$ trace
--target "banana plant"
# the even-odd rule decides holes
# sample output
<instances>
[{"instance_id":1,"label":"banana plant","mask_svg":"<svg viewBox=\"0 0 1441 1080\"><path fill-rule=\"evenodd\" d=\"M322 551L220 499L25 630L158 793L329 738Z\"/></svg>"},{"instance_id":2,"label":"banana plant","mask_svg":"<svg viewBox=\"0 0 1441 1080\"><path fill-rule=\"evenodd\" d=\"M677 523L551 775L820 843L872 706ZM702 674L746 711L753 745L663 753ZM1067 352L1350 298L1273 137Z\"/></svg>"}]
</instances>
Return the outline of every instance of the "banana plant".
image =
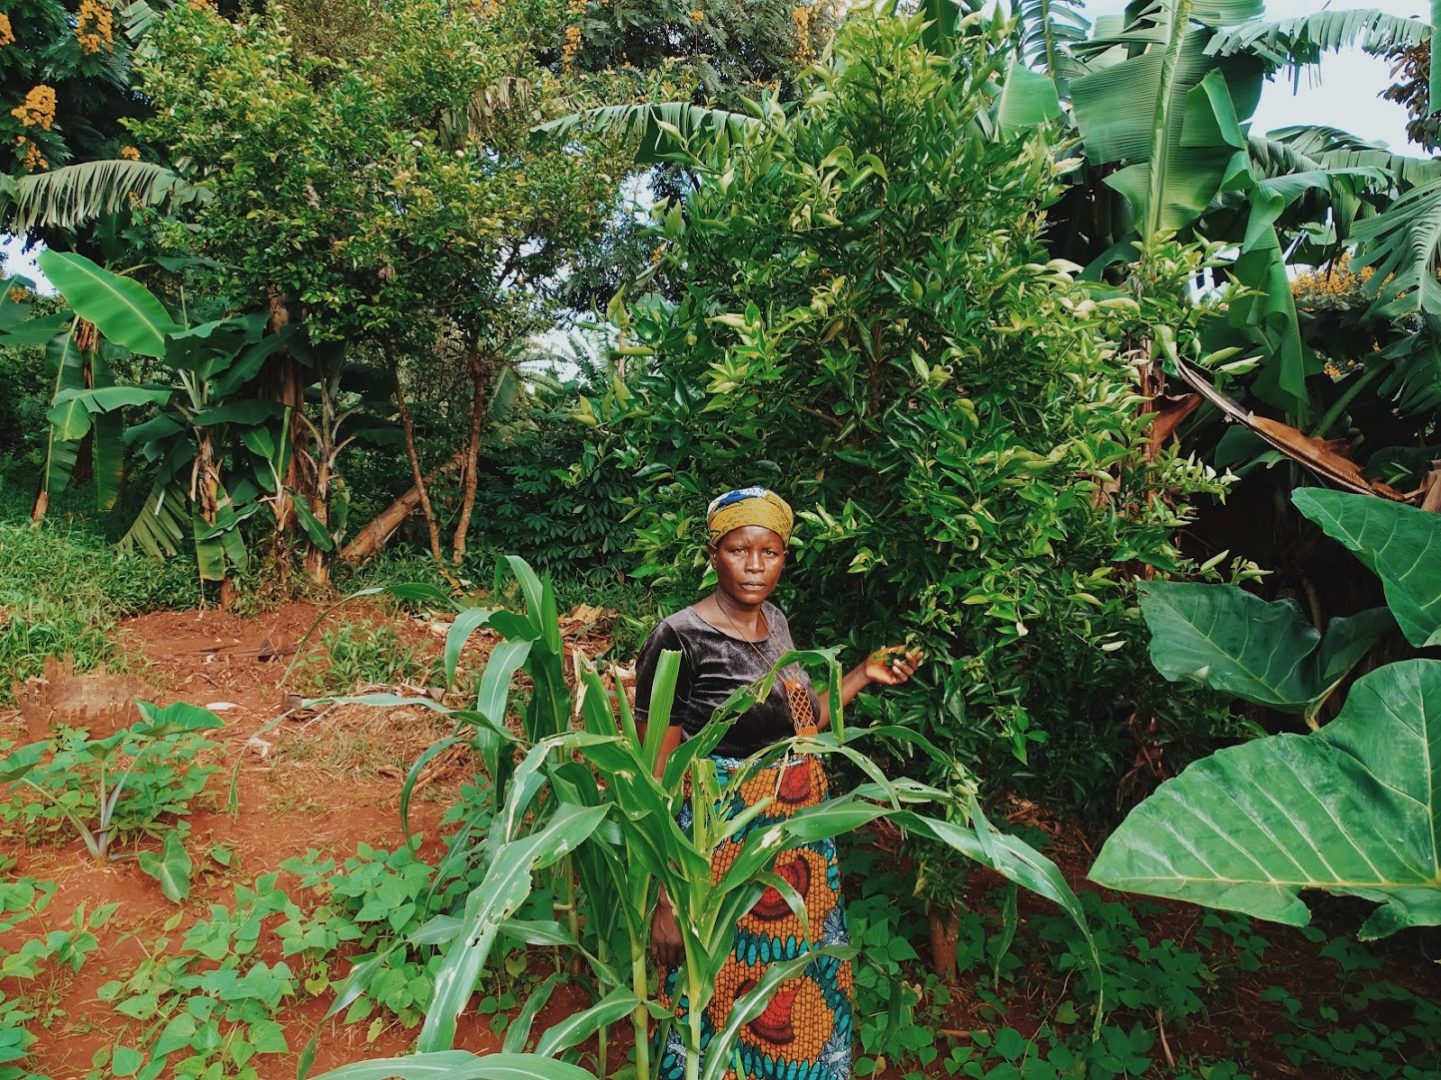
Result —
<instances>
[{"instance_id":1,"label":"banana plant","mask_svg":"<svg viewBox=\"0 0 1441 1080\"><path fill-rule=\"evenodd\" d=\"M55 316L28 319L30 302L9 300L11 288L25 288L30 283L14 278L5 284L6 297L0 300L0 342L9 345L45 345L46 365L51 375L51 401L59 401L84 389L111 390L115 384L110 369L112 351L83 320L62 312ZM118 500L123 472L123 422L119 411L89 420L81 438L63 438L61 424L48 423L40 483L32 509L32 520L38 523L45 518L51 496L68 488L80 466L82 451L89 450L89 472L93 478L97 508L110 511Z\"/></svg>"},{"instance_id":2,"label":"banana plant","mask_svg":"<svg viewBox=\"0 0 1441 1080\"><path fill-rule=\"evenodd\" d=\"M1292 128L1261 135L1250 127L1262 80L1288 70L1293 78L1333 50L1356 45L1374 54L1430 39L1431 24L1372 10L1330 10L1267 22L1261 0L1161 0L1129 4L1120 15L1097 18L1089 36L1077 38L1073 13L1057 3L1022 3L1016 10L1023 47L998 97L997 121L1003 131L1059 121L1060 158L1079 154L1083 164L1070 167L1052 235L1058 253L1088 266L1088 273L1133 278L1134 244L1171 232L1230 243L1235 254L1216 279L1228 283L1228 326L1215 326L1213 340L1259 356L1251 377L1210 371L1208 377L1233 384L1263 412L1280 413L1287 432L1280 451L1307 469L1331 449L1324 443L1375 402L1386 403L1362 442L1367 454L1398 442L1441 400L1441 350L1436 229L1428 230L1439 207L1436 162L1407 157L1331 128ZM1366 285L1377 298L1370 311L1353 313L1368 341L1350 352L1297 307L1291 285L1293 264L1325 265L1358 248L1357 264L1374 268ZM1216 443L1218 413L1203 409L1184 434L1238 473L1275 458L1259 424ZM1157 361L1145 382L1146 393L1163 394L1179 366ZM1360 487L1381 491L1368 475Z\"/></svg>"},{"instance_id":3,"label":"banana plant","mask_svg":"<svg viewBox=\"0 0 1441 1080\"><path fill-rule=\"evenodd\" d=\"M178 324L158 298L136 280L110 272L81 255L50 250L40 256L39 265L73 311L69 324L48 346L56 383L48 416L50 431L47 464L42 477L42 496L59 490L67 483L82 440L90 436L100 503L113 506L123 473L125 448L153 469L153 488L120 543L123 548L137 547L156 557L170 556L193 544L200 580L219 581L248 562L238 523L258 508L252 484L228 491L223 474L228 433L259 430L281 419L281 406L249 396L261 367L288 335L265 335L266 315L231 316L189 327ZM155 358L170 372L171 382L116 385L111 372L111 361L127 355ZM53 331L53 316L10 326L6 335L10 342ZM146 405L153 413L141 423L123 428L123 409Z\"/></svg>"},{"instance_id":4,"label":"banana plant","mask_svg":"<svg viewBox=\"0 0 1441 1080\"><path fill-rule=\"evenodd\" d=\"M1092 879L1106 887L1178 899L1292 925L1306 925L1310 912L1297 894L1305 888L1361 897L1379 904L1358 932L1364 940L1382 937L1409 926L1441 925L1441 843L1436 826L1441 817L1441 661L1417 658L1381 666L1352 684L1337 718L1309 735L1282 734L1226 748L1189 767L1136 808L1110 837L1091 870ZM1213 590L1214 602L1152 592L1150 605L1143 602L1157 668L1172 680L1190 679L1264 706L1306 708L1361 656L1368 633L1333 623L1324 636L1296 628L1290 610L1238 605L1227 586L1197 586ZM1381 579L1390 612L1408 642L1419 649L1441 644L1441 563L1432 554L1441 541L1441 515L1361 495L1304 488L1293 495L1297 509L1346 547Z\"/></svg>"}]
</instances>

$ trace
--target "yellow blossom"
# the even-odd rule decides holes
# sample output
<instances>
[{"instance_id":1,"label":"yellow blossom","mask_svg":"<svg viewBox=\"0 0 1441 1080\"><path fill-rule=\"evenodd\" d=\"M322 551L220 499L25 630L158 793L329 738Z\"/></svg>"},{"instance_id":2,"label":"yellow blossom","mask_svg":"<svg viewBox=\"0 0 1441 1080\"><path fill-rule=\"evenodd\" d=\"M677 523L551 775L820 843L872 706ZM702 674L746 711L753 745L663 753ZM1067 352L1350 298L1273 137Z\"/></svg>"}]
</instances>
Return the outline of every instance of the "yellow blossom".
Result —
<instances>
[{"instance_id":1,"label":"yellow blossom","mask_svg":"<svg viewBox=\"0 0 1441 1080\"><path fill-rule=\"evenodd\" d=\"M572 25L566 29L566 40L562 48L562 63L564 67L569 68L573 66L575 58L581 48L582 34L580 27Z\"/></svg>"},{"instance_id":2,"label":"yellow blossom","mask_svg":"<svg viewBox=\"0 0 1441 1080\"><path fill-rule=\"evenodd\" d=\"M55 117L56 105L56 97L54 89L47 85L41 84L31 89L22 103L10 111L26 127L38 126L47 131L51 129Z\"/></svg>"},{"instance_id":3,"label":"yellow blossom","mask_svg":"<svg viewBox=\"0 0 1441 1080\"><path fill-rule=\"evenodd\" d=\"M22 303L30 299L33 294L29 289L17 286L9 290L8 295L9 300L13 303Z\"/></svg>"},{"instance_id":4,"label":"yellow blossom","mask_svg":"<svg viewBox=\"0 0 1441 1080\"><path fill-rule=\"evenodd\" d=\"M139 161L141 156L139 151L135 146L127 145L120 148L119 152L119 156L124 159L134 161Z\"/></svg>"},{"instance_id":5,"label":"yellow blossom","mask_svg":"<svg viewBox=\"0 0 1441 1080\"><path fill-rule=\"evenodd\" d=\"M0 46L6 46L14 43L16 39L13 30L11 22L8 14L0 13Z\"/></svg>"},{"instance_id":6,"label":"yellow blossom","mask_svg":"<svg viewBox=\"0 0 1441 1080\"><path fill-rule=\"evenodd\" d=\"M77 13L74 32L82 52L86 55L93 55L101 51L113 51L113 16L109 4L103 0L82 0Z\"/></svg>"},{"instance_id":7,"label":"yellow blossom","mask_svg":"<svg viewBox=\"0 0 1441 1080\"><path fill-rule=\"evenodd\" d=\"M809 59L811 52L811 40L810 33L811 23L814 12L810 6L804 4L794 8L792 12L792 19L795 25L796 38L795 57L799 62Z\"/></svg>"},{"instance_id":8,"label":"yellow blossom","mask_svg":"<svg viewBox=\"0 0 1441 1080\"><path fill-rule=\"evenodd\" d=\"M704 13L701 9L697 8L690 11L690 16L691 20L698 23L704 19Z\"/></svg>"},{"instance_id":9,"label":"yellow blossom","mask_svg":"<svg viewBox=\"0 0 1441 1080\"><path fill-rule=\"evenodd\" d=\"M49 168L49 164L41 152L38 144L22 135L16 137L16 143L24 149L23 167L30 171L41 171Z\"/></svg>"}]
</instances>

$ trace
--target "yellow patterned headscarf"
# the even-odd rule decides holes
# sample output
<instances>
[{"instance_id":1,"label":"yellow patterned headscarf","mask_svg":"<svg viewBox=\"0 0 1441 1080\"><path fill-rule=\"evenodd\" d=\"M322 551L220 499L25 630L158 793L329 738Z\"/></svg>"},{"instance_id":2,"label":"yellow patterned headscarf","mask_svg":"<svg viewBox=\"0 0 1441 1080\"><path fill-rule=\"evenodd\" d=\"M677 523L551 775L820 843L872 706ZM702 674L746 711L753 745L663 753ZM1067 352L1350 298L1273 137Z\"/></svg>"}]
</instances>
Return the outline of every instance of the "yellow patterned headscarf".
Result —
<instances>
[{"instance_id":1,"label":"yellow patterned headscarf","mask_svg":"<svg viewBox=\"0 0 1441 1080\"><path fill-rule=\"evenodd\" d=\"M728 531L747 526L760 526L775 532L782 538L783 544L788 543L794 522L792 510L782 498L766 488L757 486L730 491L714 499L708 507L706 520L711 544L716 544Z\"/></svg>"}]
</instances>

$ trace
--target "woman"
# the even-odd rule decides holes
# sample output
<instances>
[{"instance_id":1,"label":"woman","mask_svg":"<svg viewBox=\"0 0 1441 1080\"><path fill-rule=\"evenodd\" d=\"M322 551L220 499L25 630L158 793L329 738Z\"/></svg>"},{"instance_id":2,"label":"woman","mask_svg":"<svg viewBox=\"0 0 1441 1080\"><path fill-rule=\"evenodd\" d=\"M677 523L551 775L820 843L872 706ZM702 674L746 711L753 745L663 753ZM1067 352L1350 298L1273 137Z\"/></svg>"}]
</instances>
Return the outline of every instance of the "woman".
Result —
<instances>
[{"instance_id":1,"label":"woman","mask_svg":"<svg viewBox=\"0 0 1441 1080\"><path fill-rule=\"evenodd\" d=\"M754 486L720 495L708 508L709 558L718 578L715 592L661 622L645 642L637 662L637 717L645 720L658 658L663 650L679 651L681 658L670 725L661 743L657 774L682 740L696 735L734 690L760 680L793 645L785 616L767 600L779 581L794 520L790 507L772 491ZM802 977L782 982L767 1009L742 1029L737 1049L746 1077L845 1080L851 1076L851 965L824 958L807 967ZM730 1005L762 977L769 961L808 950L810 946L847 943L834 840L828 839L785 853L775 868L806 900L809 934L778 892L770 887L737 927L735 947L718 977L703 1023L703 1040L724 1026ZM829 702L813 694L804 670L793 664L782 670L768 697L737 718L712 754L722 786L744 759L796 733L824 727L829 721ZM771 820L826 799L825 776L817 769L786 769L781 783L774 768L743 784L741 795L745 806L772 796ZM896 645L877 651L843 677L840 700L846 704L869 684L898 685L910 678L922 656ZM662 989L671 996L683 949L671 904L662 891L653 925L653 947L657 960L669 969ZM662 1052L661 1077L684 1076L684 1049L676 1032ZM738 840L728 840L711 857L717 872L734 859Z\"/></svg>"}]
</instances>

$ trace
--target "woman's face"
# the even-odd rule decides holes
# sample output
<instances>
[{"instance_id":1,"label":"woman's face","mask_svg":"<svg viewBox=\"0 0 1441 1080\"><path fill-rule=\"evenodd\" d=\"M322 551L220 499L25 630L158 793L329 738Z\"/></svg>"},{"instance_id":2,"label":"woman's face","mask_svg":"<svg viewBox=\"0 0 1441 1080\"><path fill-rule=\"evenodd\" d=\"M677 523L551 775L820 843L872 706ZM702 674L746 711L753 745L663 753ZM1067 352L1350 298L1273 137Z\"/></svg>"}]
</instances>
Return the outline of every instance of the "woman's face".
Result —
<instances>
[{"instance_id":1,"label":"woman's face","mask_svg":"<svg viewBox=\"0 0 1441 1080\"><path fill-rule=\"evenodd\" d=\"M776 586L785 562L785 546L780 536L772 530L759 526L744 526L727 532L711 550L711 562L717 573L718 587L730 600L747 607L759 607L770 595Z\"/></svg>"}]
</instances>

